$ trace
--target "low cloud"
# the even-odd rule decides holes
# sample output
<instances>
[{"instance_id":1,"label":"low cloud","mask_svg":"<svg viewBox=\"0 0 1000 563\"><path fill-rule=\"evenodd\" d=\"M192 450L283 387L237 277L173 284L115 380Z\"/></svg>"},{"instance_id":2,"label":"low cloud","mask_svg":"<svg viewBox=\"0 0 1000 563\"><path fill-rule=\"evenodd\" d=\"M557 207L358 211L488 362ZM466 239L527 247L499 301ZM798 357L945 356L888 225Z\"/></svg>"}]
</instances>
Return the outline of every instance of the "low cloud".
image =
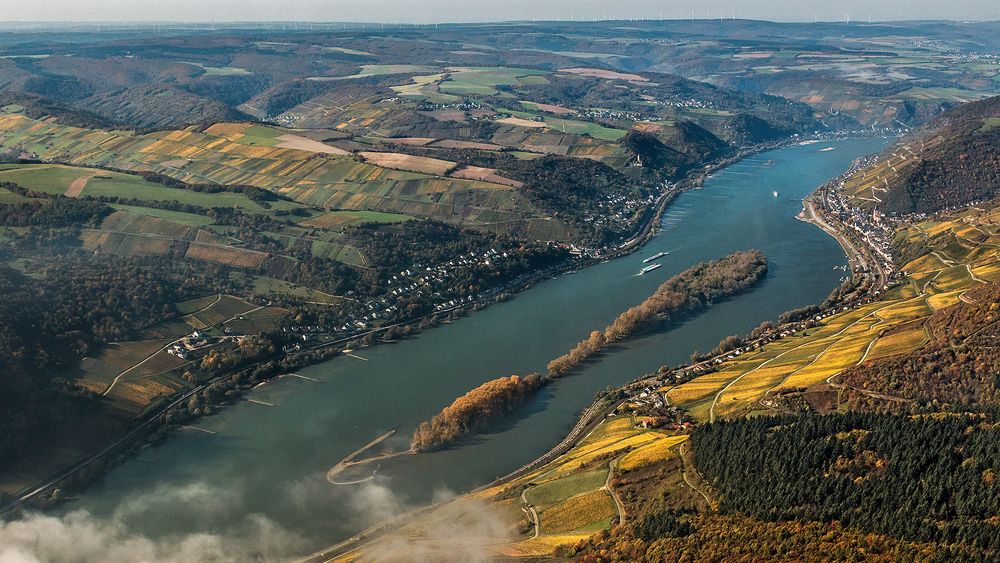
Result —
<instances>
[{"instance_id":1,"label":"low cloud","mask_svg":"<svg viewBox=\"0 0 1000 563\"><path fill-rule=\"evenodd\" d=\"M9 522L0 522L0 563L129 563L138 562L187 563L195 561L288 561L300 558L317 548L317 544L335 543L343 530L329 530L329 538L308 538L302 530L290 530L271 519L246 507L253 491L215 488L199 482L179 487L161 487L123 501L111 515L96 515L80 509L63 514L33 513ZM364 559L375 561L449 561L480 562L497 558L491 547L511 540L510 522L485 502L457 498L445 491L435 494L434 503L447 503L432 513L434 518L421 517L420 537L388 536L365 551ZM320 504L335 503L358 528L399 516L417 508L384 484L374 481L357 486L332 488L320 477L285 484L288 504L305 519L323 509ZM183 522L183 528L199 532L163 535L158 529L154 538L142 528L162 522L166 531L175 522Z\"/></svg>"},{"instance_id":2,"label":"low cloud","mask_svg":"<svg viewBox=\"0 0 1000 563\"><path fill-rule=\"evenodd\" d=\"M433 512L420 516L419 534L390 534L364 549L363 559L381 562L466 562L473 563L493 561L498 558L495 548L514 539L510 521L505 519L496 508L483 501L465 498L455 498L451 492L443 491L435 494L435 502L444 504ZM365 485L355 498L359 509L371 511L372 517L385 514L389 517L403 513L405 507L388 488L377 485Z\"/></svg>"},{"instance_id":3,"label":"low cloud","mask_svg":"<svg viewBox=\"0 0 1000 563\"><path fill-rule=\"evenodd\" d=\"M97 561L110 563L137 562L248 561L276 561L292 559L307 549L302 538L260 514L250 513L232 519L232 509L241 505L241 496L233 491L214 489L203 484L193 484L182 487L156 489L150 493L126 500L111 516L99 517L85 510L77 510L61 515L33 513L14 521L0 523L0 563L81 563ZM206 531L152 538L131 528L132 517L162 513L161 521L167 524L174 518L183 518Z\"/></svg>"}]
</instances>

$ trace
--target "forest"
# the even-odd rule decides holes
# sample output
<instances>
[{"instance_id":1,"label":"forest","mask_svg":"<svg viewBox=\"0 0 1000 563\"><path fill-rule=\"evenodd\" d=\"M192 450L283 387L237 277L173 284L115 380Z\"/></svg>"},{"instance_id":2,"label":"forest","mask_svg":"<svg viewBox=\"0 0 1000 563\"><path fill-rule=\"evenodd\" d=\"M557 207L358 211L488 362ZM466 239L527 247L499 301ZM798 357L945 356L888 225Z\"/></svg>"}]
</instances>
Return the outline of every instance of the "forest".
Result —
<instances>
[{"instance_id":1,"label":"forest","mask_svg":"<svg viewBox=\"0 0 1000 563\"><path fill-rule=\"evenodd\" d=\"M604 331L594 331L567 354L553 360L547 365L550 377L558 377L575 369L610 343L627 339L642 331L677 320L683 316L706 309L719 300L749 289L767 273L767 260L761 252L755 251L735 252L719 260L700 263L672 277L658 287L655 292L641 303L620 314Z\"/></svg>"},{"instance_id":2,"label":"forest","mask_svg":"<svg viewBox=\"0 0 1000 563\"><path fill-rule=\"evenodd\" d=\"M679 536L669 531L647 541L632 525L601 533L559 550L557 554L583 563L626 562L658 563L670 561L854 561L863 553L863 560L889 563L901 561L990 561L988 557L980 551L961 544L935 544L905 540L882 534L861 531L834 523L791 521L768 521L736 514L698 514L688 516L673 529L689 524L693 531Z\"/></svg>"},{"instance_id":3,"label":"forest","mask_svg":"<svg viewBox=\"0 0 1000 563\"><path fill-rule=\"evenodd\" d=\"M94 226L113 211L109 206L93 201L78 200L64 197L59 197L45 201L33 200L21 203L5 204L0 204L0 225L6 226L23 227L31 226L64 227L85 225Z\"/></svg>"},{"instance_id":4,"label":"forest","mask_svg":"<svg viewBox=\"0 0 1000 563\"><path fill-rule=\"evenodd\" d=\"M176 315L171 304L194 296L210 283L207 275L149 260L102 257L83 258L64 255L55 260L37 259L30 276L6 266L0 267L0 386L0 466L33 442L33 437L53 416L66 416L68 409L76 408L90 394L58 376L59 372L75 364L102 344L127 338L136 331Z\"/></svg>"},{"instance_id":5,"label":"forest","mask_svg":"<svg viewBox=\"0 0 1000 563\"><path fill-rule=\"evenodd\" d=\"M928 142L926 147L919 150L914 162L901 169L901 177L890 183L881 206L885 211L903 213L929 213L952 207L993 198L1000 192L1000 129L992 124L1000 117L1000 97L993 97L958 107L945 113L930 124L930 131L922 132ZM940 143L931 142L935 137L940 138ZM925 139L917 139L922 144Z\"/></svg>"},{"instance_id":6,"label":"forest","mask_svg":"<svg viewBox=\"0 0 1000 563\"><path fill-rule=\"evenodd\" d=\"M572 226L580 243L596 246L608 244L626 235L631 225L607 221L594 221L595 218L605 218L609 213L608 200L643 199L652 197L656 192L650 179L634 178L603 163L588 159L549 155L527 160L516 158L512 151L488 151L464 148L436 149L388 142L385 147L394 151L452 161L462 165L496 168L500 175L524 183L524 191L537 206ZM683 156L659 143L661 150ZM636 168L640 173L646 168Z\"/></svg>"},{"instance_id":7,"label":"forest","mask_svg":"<svg viewBox=\"0 0 1000 563\"><path fill-rule=\"evenodd\" d=\"M809 414L746 418L703 425L690 436L696 467L718 494L721 514L744 514L767 521L818 521L915 541L965 545L995 557L1000 553L1000 534L996 533L995 515L1000 514L1000 495L996 494L996 473L1000 466L1000 431L995 412L919 416L858 412L821 416Z\"/></svg>"},{"instance_id":8,"label":"forest","mask_svg":"<svg viewBox=\"0 0 1000 563\"><path fill-rule=\"evenodd\" d=\"M420 452L430 451L442 448L454 442L464 435L470 434L478 430L495 418L512 410L533 395L535 391L543 385L544 381L538 374L530 374L523 377L515 375L491 380L470 391L457 399L429 421L421 423L414 433L411 443L411 449Z\"/></svg>"}]
</instances>

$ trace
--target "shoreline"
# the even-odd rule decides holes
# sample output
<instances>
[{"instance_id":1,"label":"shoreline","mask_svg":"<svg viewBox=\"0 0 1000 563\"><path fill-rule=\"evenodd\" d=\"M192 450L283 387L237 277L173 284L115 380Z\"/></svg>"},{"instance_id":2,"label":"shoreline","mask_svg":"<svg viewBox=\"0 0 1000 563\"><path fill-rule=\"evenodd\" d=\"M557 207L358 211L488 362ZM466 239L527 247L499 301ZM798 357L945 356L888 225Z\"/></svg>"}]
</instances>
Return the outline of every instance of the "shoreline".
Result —
<instances>
[{"instance_id":1,"label":"shoreline","mask_svg":"<svg viewBox=\"0 0 1000 563\"><path fill-rule=\"evenodd\" d=\"M626 399L609 403L602 397L597 399L582 412L573 428L559 443L533 460L503 476L459 494L457 498L511 482L555 460L583 439ZM386 533L390 533L426 513L442 507L456 499L450 499L443 502L418 508L408 513L375 524L338 543L303 557L299 561L306 563L319 563L359 550ZM852 250L861 259L863 255L833 227L821 219L812 207L810 199L827 187L828 182L817 187L803 199L803 210L794 218L814 225L837 241L850 262ZM697 362L673 367L672 372L700 366L710 366L718 359L726 357L731 352L724 352ZM643 375L619 387L624 390L640 388L648 384L649 376ZM752 152L730 163L737 162L754 154L797 144L801 142L785 142L772 147ZM873 286L866 288L864 299L872 297ZM762 344L767 337L763 337L747 344ZM854 302L850 307L858 307L861 302ZM702 178L711 173L707 168ZM774 332L779 332L784 327L778 326ZM807 206L811 213L812 217L807 216ZM675 195L679 195L684 190L678 190Z\"/></svg>"},{"instance_id":2,"label":"shoreline","mask_svg":"<svg viewBox=\"0 0 1000 563\"><path fill-rule=\"evenodd\" d=\"M317 359L305 365L314 365L332 359L343 352L329 348L383 333L394 327L416 324L427 318L446 316L453 313L464 314L511 298L541 282L609 260L623 257L636 251L647 243L659 230L659 220L676 197L686 191L699 188L707 177L717 171L760 153L802 143L814 137L798 137L754 145L723 156L688 171L684 177L666 187L651 206L646 209L636 226L635 234L606 253L568 260L554 267L524 275L506 287L473 301L416 318L315 345L287 356L291 358L301 358L316 352L330 352L330 356ZM46 502L37 500L57 489L73 491L83 490L93 481L101 477L117 463L125 461L140 449L155 442L157 431L169 432L190 423L204 414L172 426L162 422L161 418L188 398L218 381L232 377L230 372L207 381L171 400L166 406L146 415L145 419L125 431L104 447L74 464L57 472L49 479L22 489L4 506L0 508L1 517L33 503ZM65 486L64 482L112 456L118 456L107 465L86 476L84 481ZM839 140L856 136L836 135L819 139ZM269 382L285 374L273 374L262 382ZM45 504L39 507L45 509L52 505ZM217 405L221 408L233 402Z\"/></svg>"}]
</instances>

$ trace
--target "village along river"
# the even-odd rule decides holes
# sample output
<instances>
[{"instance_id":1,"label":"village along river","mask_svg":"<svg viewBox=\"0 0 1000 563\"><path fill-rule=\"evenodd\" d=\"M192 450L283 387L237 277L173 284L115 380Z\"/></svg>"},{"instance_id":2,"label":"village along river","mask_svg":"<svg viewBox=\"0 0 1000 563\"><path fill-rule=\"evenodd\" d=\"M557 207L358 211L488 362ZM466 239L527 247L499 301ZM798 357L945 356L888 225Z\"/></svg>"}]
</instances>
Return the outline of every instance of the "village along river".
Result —
<instances>
[{"instance_id":1,"label":"village along river","mask_svg":"<svg viewBox=\"0 0 1000 563\"><path fill-rule=\"evenodd\" d=\"M95 515L123 520L131 530L155 538L198 533L240 534L249 514L261 514L276 525L303 536L306 551L331 544L366 527L374 518L398 512L395 502L411 507L428 503L444 490L458 492L484 484L536 458L561 440L597 391L627 382L662 365L685 362L693 350L710 351L725 335L742 334L787 310L822 301L839 282L846 259L837 242L812 225L796 220L803 196L846 169L854 158L881 150L886 139L860 138L786 147L762 153L716 172L700 189L679 195L662 216L662 230L638 252L541 283L509 300L401 342L357 351L368 361L343 356L298 372L321 382L287 377L251 391L250 397L275 406L241 402L195 423L210 432L176 430L163 444L143 450L69 503L63 510L87 509ZM757 287L666 331L636 339L546 387L538 397L483 434L446 451L401 457L381 464L376 479L365 485L333 486L324 479L327 470L345 456L391 428L399 428L390 445L404 450L416 425L483 381L505 375L543 372L548 361L564 353L594 329L602 329L621 312L645 299L662 281L696 263L753 247L762 250L769 260L769 273ZM663 250L660 269L639 276L643 259Z\"/></svg>"}]
</instances>

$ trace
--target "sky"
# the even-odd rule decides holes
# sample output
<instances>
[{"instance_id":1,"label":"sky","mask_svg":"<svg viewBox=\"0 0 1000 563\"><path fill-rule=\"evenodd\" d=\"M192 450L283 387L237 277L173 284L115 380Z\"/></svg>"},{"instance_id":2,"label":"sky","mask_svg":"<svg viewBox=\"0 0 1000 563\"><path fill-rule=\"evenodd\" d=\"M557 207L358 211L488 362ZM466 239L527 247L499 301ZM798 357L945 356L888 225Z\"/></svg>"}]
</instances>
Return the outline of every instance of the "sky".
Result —
<instances>
[{"instance_id":1,"label":"sky","mask_svg":"<svg viewBox=\"0 0 1000 563\"><path fill-rule=\"evenodd\" d=\"M458 22L548 19L662 19L731 17L785 21L844 21L849 14L851 21L920 19L1000 20L1000 0L782 0L0 0L0 21L186 21L316 21L414 23Z\"/></svg>"}]
</instances>

